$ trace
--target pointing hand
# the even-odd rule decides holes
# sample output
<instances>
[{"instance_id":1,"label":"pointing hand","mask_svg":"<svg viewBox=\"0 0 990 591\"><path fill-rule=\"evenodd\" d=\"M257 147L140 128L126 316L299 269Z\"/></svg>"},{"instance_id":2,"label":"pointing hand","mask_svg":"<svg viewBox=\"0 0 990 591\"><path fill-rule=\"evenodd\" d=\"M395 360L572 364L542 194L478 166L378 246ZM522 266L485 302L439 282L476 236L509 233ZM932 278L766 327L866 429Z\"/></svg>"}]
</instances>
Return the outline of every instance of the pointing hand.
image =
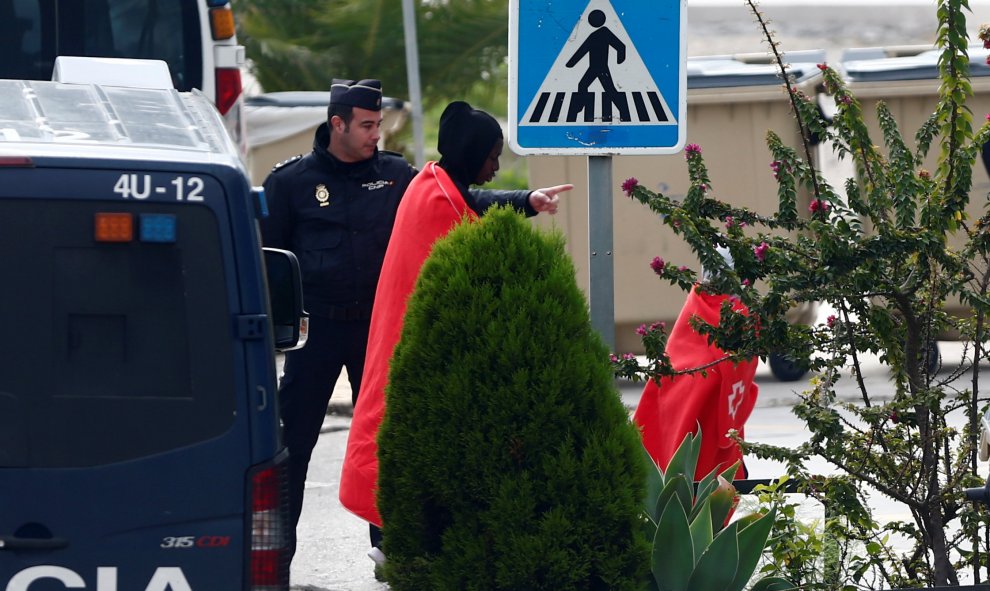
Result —
<instances>
[{"instance_id":1,"label":"pointing hand","mask_svg":"<svg viewBox=\"0 0 990 591\"><path fill-rule=\"evenodd\" d=\"M573 184L564 184L535 190L529 195L529 202L532 208L540 213L546 212L552 215L557 212L559 198L557 194L573 189Z\"/></svg>"}]
</instances>

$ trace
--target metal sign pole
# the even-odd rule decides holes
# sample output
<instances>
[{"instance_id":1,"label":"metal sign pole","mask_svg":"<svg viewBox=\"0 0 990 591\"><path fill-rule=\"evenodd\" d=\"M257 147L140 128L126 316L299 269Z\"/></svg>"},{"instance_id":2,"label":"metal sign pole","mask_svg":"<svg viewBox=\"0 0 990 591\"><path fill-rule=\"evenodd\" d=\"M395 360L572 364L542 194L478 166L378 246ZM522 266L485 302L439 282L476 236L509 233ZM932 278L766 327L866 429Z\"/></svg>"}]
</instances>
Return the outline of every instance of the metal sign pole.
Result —
<instances>
[{"instance_id":1,"label":"metal sign pole","mask_svg":"<svg viewBox=\"0 0 990 591\"><path fill-rule=\"evenodd\" d=\"M612 156L588 156L589 202L589 243L590 265L589 293L591 322L611 351L615 350L613 232L612 183Z\"/></svg>"},{"instance_id":2,"label":"metal sign pole","mask_svg":"<svg viewBox=\"0 0 990 591\"><path fill-rule=\"evenodd\" d=\"M425 165L423 110L422 104L417 33L415 15L415 6L413 0L403 0L403 17L405 40L407 74L412 112L415 164L419 169Z\"/></svg>"}]
</instances>

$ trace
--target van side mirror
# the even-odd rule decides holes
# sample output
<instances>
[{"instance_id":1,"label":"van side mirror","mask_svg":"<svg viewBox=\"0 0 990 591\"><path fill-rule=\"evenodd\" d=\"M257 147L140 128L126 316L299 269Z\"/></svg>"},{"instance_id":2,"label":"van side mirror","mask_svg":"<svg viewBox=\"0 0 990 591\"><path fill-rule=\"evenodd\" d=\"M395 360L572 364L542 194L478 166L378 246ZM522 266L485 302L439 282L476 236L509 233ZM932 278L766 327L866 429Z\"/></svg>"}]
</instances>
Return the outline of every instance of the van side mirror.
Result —
<instances>
[{"instance_id":1,"label":"van side mirror","mask_svg":"<svg viewBox=\"0 0 990 591\"><path fill-rule=\"evenodd\" d=\"M276 350L283 351L298 349L305 345L308 334L308 315L303 308L303 297L301 275L298 260L291 251L271 248L263 248L264 254L274 339Z\"/></svg>"}]
</instances>

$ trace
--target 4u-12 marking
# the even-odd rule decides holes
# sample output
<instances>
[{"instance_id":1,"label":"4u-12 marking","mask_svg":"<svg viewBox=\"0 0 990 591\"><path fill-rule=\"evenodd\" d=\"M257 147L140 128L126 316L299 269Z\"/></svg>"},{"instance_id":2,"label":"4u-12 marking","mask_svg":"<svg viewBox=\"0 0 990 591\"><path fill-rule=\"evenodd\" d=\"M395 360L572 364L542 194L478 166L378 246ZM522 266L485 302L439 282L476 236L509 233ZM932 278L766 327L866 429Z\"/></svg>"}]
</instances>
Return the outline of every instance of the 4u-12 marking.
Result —
<instances>
[{"instance_id":1,"label":"4u-12 marking","mask_svg":"<svg viewBox=\"0 0 990 591\"><path fill-rule=\"evenodd\" d=\"M202 178L197 176L175 176L164 184L156 184L151 174L125 173L120 175L113 187L113 192L125 199L133 199L144 200L153 194L171 197L176 201L182 201L201 202L205 200L203 193L205 184Z\"/></svg>"}]
</instances>

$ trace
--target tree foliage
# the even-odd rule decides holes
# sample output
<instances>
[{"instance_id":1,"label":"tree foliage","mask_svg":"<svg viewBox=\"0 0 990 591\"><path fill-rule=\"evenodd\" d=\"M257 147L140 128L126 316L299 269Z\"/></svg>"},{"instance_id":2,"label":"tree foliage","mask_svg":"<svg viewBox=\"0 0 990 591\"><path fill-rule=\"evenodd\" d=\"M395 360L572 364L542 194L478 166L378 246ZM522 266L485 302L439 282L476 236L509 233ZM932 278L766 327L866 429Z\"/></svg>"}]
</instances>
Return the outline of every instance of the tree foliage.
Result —
<instances>
[{"instance_id":1,"label":"tree foliage","mask_svg":"<svg viewBox=\"0 0 990 591\"><path fill-rule=\"evenodd\" d=\"M381 78L386 95L404 98L409 97L402 4L399 0L237 0L236 5L240 38L245 45L259 82L267 91L290 90L328 90L331 78ZM488 110L504 112L505 75L508 35L507 0L476 0L432 1L416 0L416 20L424 110L457 99L467 99Z\"/></svg>"}]
</instances>

